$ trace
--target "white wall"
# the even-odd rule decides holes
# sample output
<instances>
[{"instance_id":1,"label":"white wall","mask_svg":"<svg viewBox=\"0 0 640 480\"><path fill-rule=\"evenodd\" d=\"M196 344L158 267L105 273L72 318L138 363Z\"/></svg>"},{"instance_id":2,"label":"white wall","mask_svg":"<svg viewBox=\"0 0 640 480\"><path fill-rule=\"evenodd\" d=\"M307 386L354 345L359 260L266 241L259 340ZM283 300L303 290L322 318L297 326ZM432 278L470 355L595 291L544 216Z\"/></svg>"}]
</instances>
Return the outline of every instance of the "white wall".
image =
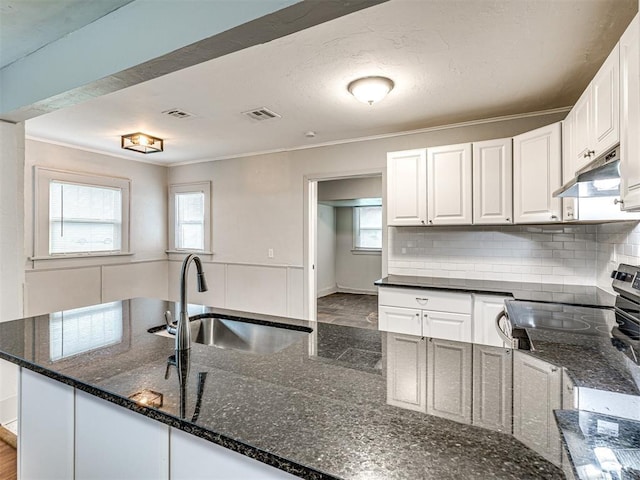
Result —
<instances>
[{"instance_id":1,"label":"white wall","mask_svg":"<svg viewBox=\"0 0 640 480\"><path fill-rule=\"evenodd\" d=\"M330 206L319 204L317 211L317 260L316 264L317 274L317 296L321 297L337 292L336 273L336 210L341 210ZM324 182L319 182L319 188Z\"/></svg>"},{"instance_id":2,"label":"white wall","mask_svg":"<svg viewBox=\"0 0 640 480\"><path fill-rule=\"evenodd\" d=\"M373 177L355 178L348 178L344 179L323 181L318 183L318 201L335 200L343 200L363 198L380 198L382 194L381 178L378 176Z\"/></svg>"},{"instance_id":3,"label":"white wall","mask_svg":"<svg viewBox=\"0 0 640 480\"><path fill-rule=\"evenodd\" d=\"M382 277L382 268L381 253L365 253L353 251L353 207L337 207L336 212L336 279L338 291L349 293L362 293L377 294L377 287L373 286L374 281ZM378 178L378 185L381 180Z\"/></svg>"},{"instance_id":4,"label":"white wall","mask_svg":"<svg viewBox=\"0 0 640 480\"><path fill-rule=\"evenodd\" d=\"M24 223L24 212L25 208L23 200L24 170L24 124L12 124L0 121L0 322L21 317L23 312L22 300L23 296L24 271L23 267Z\"/></svg>"},{"instance_id":5,"label":"white wall","mask_svg":"<svg viewBox=\"0 0 640 480\"><path fill-rule=\"evenodd\" d=\"M35 315L70 308L137 296L146 296L166 298L168 286L168 268L165 250L167 246L167 218L166 167L137 162L28 139L25 146L24 188L25 192L25 246L26 256L22 258L25 271L25 315ZM36 165L52 168L110 176L131 178L130 233L130 249L134 254L130 256L63 259L30 261L25 258L33 254L33 172Z\"/></svg>"},{"instance_id":6,"label":"white wall","mask_svg":"<svg viewBox=\"0 0 640 480\"><path fill-rule=\"evenodd\" d=\"M386 174L386 152L392 151L498 138L515 135L561 119L564 114L555 114L454 127L444 127L413 134L286 152L172 167L168 174L169 184L208 180L212 181L212 222L213 226L212 247L214 254L210 261L226 266L248 263L275 273L274 267L291 271L301 270L304 263L304 204L305 178L343 177L366 170ZM280 288L276 295L290 299L304 299L303 277L298 280L278 283ZM274 273L264 277L266 282L263 286L273 292L272 278L275 283L281 278ZM274 258L268 258L267 253L270 248L274 249ZM383 276L387 255L382 253ZM224 285L226 295L238 296L229 292L229 285Z\"/></svg>"}]
</instances>

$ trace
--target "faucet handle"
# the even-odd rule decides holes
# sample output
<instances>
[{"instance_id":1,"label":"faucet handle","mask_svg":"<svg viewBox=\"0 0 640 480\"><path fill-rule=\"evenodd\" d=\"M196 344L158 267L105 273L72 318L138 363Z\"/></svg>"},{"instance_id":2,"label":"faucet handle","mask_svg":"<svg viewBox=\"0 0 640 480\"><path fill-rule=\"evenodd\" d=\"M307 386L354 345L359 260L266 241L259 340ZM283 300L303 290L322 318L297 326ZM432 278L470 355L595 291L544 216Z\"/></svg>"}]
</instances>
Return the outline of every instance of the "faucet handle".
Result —
<instances>
[{"instance_id":1,"label":"faucet handle","mask_svg":"<svg viewBox=\"0 0 640 480\"><path fill-rule=\"evenodd\" d=\"M167 362L165 374L165 380L169 379L172 365L173 367L177 366L176 356L175 355L171 355L167 358Z\"/></svg>"},{"instance_id":2,"label":"faucet handle","mask_svg":"<svg viewBox=\"0 0 640 480\"><path fill-rule=\"evenodd\" d=\"M175 335L177 327L176 323L174 322L173 321L171 311L167 310L164 314L167 332L170 334L174 334Z\"/></svg>"}]
</instances>

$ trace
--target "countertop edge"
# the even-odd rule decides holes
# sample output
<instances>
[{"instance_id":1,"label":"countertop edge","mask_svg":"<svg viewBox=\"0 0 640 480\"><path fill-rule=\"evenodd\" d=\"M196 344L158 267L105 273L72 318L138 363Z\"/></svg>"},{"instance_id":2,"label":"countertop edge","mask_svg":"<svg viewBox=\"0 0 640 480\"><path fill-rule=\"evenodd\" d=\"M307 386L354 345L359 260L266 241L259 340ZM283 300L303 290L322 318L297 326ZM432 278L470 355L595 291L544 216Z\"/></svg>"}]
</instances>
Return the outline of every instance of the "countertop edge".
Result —
<instances>
[{"instance_id":1,"label":"countertop edge","mask_svg":"<svg viewBox=\"0 0 640 480\"><path fill-rule=\"evenodd\" d=\"M278 469L299 477L312 480L341 480L340 478L250 445L241 441L201 427L158 410L147 407L143 407L131 400L90 385L68 376L60 374L46 368L0 351L0 359L5 360L51 379L72 387L96 397L132 411L215 444Z\"/></svg>"}]
</instances>

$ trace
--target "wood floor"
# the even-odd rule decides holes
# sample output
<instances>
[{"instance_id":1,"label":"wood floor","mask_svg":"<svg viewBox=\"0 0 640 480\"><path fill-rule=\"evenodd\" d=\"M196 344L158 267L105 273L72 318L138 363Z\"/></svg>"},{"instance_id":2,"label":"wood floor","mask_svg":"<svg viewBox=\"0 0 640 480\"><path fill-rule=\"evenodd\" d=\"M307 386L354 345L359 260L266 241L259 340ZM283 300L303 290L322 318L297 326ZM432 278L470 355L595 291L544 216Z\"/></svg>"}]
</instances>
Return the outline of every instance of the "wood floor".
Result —
<instances>
[{"instance_id":1,"label":"wood floor","mask_svg":"<svg viewBox=\"0 0 640 480\"><path fill-rule=\"evenodd\" d=\"M0 440L0 479L5 480L17 480L17 458L16 449Z\"/></svg>"}]
</instances>

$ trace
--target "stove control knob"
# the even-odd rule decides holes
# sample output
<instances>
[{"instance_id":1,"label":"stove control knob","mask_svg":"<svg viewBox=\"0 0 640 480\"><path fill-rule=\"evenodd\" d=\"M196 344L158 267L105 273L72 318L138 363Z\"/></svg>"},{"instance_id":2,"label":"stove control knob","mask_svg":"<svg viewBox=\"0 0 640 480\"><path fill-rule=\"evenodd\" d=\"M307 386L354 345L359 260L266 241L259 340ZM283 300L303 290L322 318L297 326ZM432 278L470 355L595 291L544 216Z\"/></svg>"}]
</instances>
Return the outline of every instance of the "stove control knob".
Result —
<instances>
[{"instance_id":1,"label":"stove control knob","mask_svg":"<svg viewBox=\"0 0 640 480\"><path fill-rule=\"evenodd\" d=\"M617 272L615 278L616 279L625 282L630 282L633 277L633 275L628 273L622 272Z\"/></svg>"}]
</instances>

